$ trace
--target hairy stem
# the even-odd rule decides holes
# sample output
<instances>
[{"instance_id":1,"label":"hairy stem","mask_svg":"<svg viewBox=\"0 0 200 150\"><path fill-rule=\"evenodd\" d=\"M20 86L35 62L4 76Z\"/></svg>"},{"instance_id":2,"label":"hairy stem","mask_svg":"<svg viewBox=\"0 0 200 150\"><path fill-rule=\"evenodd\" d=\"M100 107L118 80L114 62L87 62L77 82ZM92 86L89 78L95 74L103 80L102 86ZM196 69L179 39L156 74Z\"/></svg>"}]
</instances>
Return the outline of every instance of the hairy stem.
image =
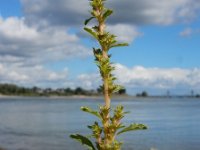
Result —
<instances>
[{"instance_id":1,"label":"hairy stem","mask_svg":"<svg viewBox=\"0 0 200 150\"><path fill-rule=\"evenodd\" d=\"M104 87L103 92L104 90L104 97L106 109L107 108L109 109L110 107L110 99L109 92L108 88L109 90L108 79L108 75L107 75L103 77L103 81ZM99 28L98 26L99 30L99 34L101 37L104 33L105 29L105 25L104 21L101 21L104 19L100 18L103 16L101 16L98 21L99 23ZM103 58L107 59L108 58L108 54L106 49L105 49L104 45L101 45L102 52L103 56ZM98 9L97 11L99 11Z\"/></svg>"},{"instance_id":2,"label":"hairy stem","mask_svg":"<svg viewBox=\"0 0 200 150\"><path fill-rule=\"evenodd\" d=\"M103 77L103 91L104 95L105 107L110 110L110 105L111 101L109 93L109 88L108 79L109 75L108 74ZM104 121L103 125L104 127L105 141L104 141L106 145L111 143L113 142L109 140L108 130L110 117L110 113L108 113L111 111L107 111L109 112L106 114L106 119ZM105 29L105 23L103 20L101 15L100 18L98 20L99 24L98 29L99 27L99 34L100 36L104 35ZM107 50L104 46L105 45L101 45L102 52L103 58L104 59L108 59L108 55Z\"/></svg>"}]
</instances>

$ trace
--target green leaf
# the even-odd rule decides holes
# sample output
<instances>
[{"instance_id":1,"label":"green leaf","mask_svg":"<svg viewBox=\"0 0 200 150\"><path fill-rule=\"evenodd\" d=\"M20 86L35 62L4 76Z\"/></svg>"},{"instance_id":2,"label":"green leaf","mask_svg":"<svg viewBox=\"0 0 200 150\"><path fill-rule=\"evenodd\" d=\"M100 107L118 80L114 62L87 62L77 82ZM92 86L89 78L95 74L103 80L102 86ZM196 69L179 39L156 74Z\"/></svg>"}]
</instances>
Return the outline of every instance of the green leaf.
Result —
<instances>
[{"instance_id":1,"label":"green leaf","mask_svg":"<svg viewBox=\"0 0 200 150\"><path fill-rule=\"evenodd\" d=\"M124 88L123 86L119 85L115 85L112 91L114 93L116 93L120 90Z\"/></svg>"},{"instance_id":2,"label":"green leaf","mask_svg":"<svg viewBox=\"0 0 200 150\"><path fill-rule=\"evenodd\" d=\"M125 132L137 130L143 130L147 129L147 126L146 126L142 124L131 124L131 125L123 129L116 134L119 135Z\"/></svg>"},{"instance_id":3,"label":"green leaf","mask_svg":"<svg viewBox=\"0 0 200 150\"><path fill-rule=\"evenodd\" d=\"M110 48L117 47L128 46L128 43L118 43L120 44L115 44L110 46Z\"/></svg>"},{"instance_id":4,"label":"green leaf","mask_svg":"<svg viewBox=\"0 0 200 150\"><path fill-rule=\"evenodd\" d=\"M70 135L71 138L77 140L78 141L83 145L87 146L89 150L95 150L95 148L92 143L87 137L77 134L75 135L74 134Z\"/></svg>"},{"instance_id":5,"label":"green leaf","mask_svg":"<svg viewBox=\"0 0 200 150\"><path fill-rule=\"evenodd\" d=\"M123 124L121 124L117 127L117 131L118 130L125 127Z\"/></svg>"},{"instance_id":6,"label":"green leaf","mask_svg":"<svg viewBox=\"0 0 200 150\"><path fill-rule=\"evenodd\" d=\"M99 112L92 109L88 107L82 106L81 109L82 111L87 112L96 116L101 119Z\"/></svg>"},{"instance_id":7,"label":"green leaf","mask_svg":"<svg viewBox=\"0 0 200 150\"><path fill-rule=\"evenodd\" d=\"M96 17L90 17L90 18L85 20L84 24L87 25L91 20L95 18Z\"/></svg>"},{"instance_id":8,"label":"green leaf","mask_svg":"<svg viewBox=\"0 0 200 150\"><path fill-rule=\"evenodd\" d=\"M84 30L86 31L92 36L96 39L98 40L98 36L97 35L92 29L88 28L85 27Z\"/></svg>"},{"instance_id":9,"label":"green leaf","mask_svg":"<svg viewBox=\"0 0 200 150\"><path fill-rule=\"evenodd\" d=\"M109 9L108 8L104 14L103 15L104 20L105 19L113 13L113 11Z\"/></svg>"}]
</instances>

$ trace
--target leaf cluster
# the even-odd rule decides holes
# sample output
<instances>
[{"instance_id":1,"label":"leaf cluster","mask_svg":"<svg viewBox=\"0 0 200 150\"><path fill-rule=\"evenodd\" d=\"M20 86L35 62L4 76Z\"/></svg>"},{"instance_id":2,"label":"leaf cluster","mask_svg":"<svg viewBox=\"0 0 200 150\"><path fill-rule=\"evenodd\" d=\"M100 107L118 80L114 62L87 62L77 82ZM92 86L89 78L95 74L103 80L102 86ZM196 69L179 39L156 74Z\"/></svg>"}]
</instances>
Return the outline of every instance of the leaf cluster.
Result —
<instances>
[{"instance_id":1,"label":"leaf cluster","mask_svg":"<svg viewBox=\"0 0 200 150\"><path fill-rule=\"evenodd\" d=\"M105 28L105 22L107 19L113 12L112 10L105 8L104 3L107 0L90 0L90 4L92 8L91 15L91 17L85 20L85 25L87 25L91 20L96 19L98 23L98 25L91 27L93 28L88 28L86 27L83 29L91 35L91 36L97 40L102 48L103 51L108 51L110 48L115 47L122 46L126 46L129 44L125 43L117 43L116 36L113 34L108 33L110 32L108 32L103 31L102 33L102 28Z\"/></svg>"},{"instance_id":2,"label":"leaf cluster","mask_svg":"<svg viewBox=\"0 0 200 150\"><path fill-rule=\"evenodd\" d=\"M99 69L100 73L102 77L102 79L107 79L108 81L108 93L110 97L112 93L115 93L122 89L123 89L123 87L114 83L114 82L116 79L116 78L112 73L112 72L115 68L112 64L111 62L110 64L110 56L108 56L108 58L103 57L103 53L101 49L97 49L93 48L93 52L95 57L95 61ZM101 87L104 88L104 85Z\"/></svg>"},{"instance_id":3,"label":"leaf cluster","mask_svg":"<svg viewBox=\"0 0 200 150\"><path fill-rule=\"evenodd\" d=\"M135 123L128 126L122 125L121 121L128 112L124 112L124 107L120 105L115 108L113 112L113 116L109 116L110 110L104 106L100 106L99 111L99 112L88 107L81 107L81 110L90 114L94 115L99 118L101 125L97 122L95 122L90 126L87 127L92 131L92 135L88 136L83 136L79 134L71 135L71 138L75 139L82 143L82 144L87 146L89 150L96 150L94 149L101 150L120 150L121 148L122 142L116 140L115 137L118 135L131 131L140 130L144 130L148 128L145 125L141 124L137 124ZM96 140L96 149L95 147L90 140L89 137L94 137ZM108 141L107 142L107 143L104 142Z\"/></svg>"}]
</instances>

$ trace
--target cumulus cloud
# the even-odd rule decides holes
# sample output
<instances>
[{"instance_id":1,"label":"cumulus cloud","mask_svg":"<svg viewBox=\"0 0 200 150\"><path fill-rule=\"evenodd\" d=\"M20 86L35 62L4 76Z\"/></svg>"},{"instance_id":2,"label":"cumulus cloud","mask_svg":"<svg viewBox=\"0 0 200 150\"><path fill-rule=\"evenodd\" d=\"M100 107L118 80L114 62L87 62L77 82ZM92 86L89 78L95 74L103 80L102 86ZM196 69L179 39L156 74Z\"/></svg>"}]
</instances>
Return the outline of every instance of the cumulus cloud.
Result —
<instances>
[{"instance_id":1,"label":"cumulus cloud","mask_svg":"<svg viewBox=\"0 0 200 150\"><path fill-rule=\"evenodd\" d=\"M142 66L136 66L132 68L129 68L120 64L116 64L116 69L115 73L118 78L120 83L123 84L127 85L129 87L142 87L163 89L174 88L178 88L182 86L190 88L200 88L200 69L198 68L191 69L171 68L167 69L159 68L146 68ZM122 75L121 71L122 72L124 73Z\"/></svg>"},{"instance_id":2,"label":"cumulus cloud","mask_svg":"<svg viewBox=\"0 0 200 150\"><path fill-rule=\"evenodd\" d=\"M50 24L53 25L57 26L76 25L81 25L86 17L88 16L88 9L89 11L88 1L82 0L77 1L71 0L57 0L56 2L52 0L33 0L35 1L29 0L21 0L22 5L24 13L26 17L26 20L29 24L34 25L45 26ZM35 24L36 21L39 24Z\"/></svg>"},{"instance_id":3,"label":"cumulus cloud","mask_svg":"<svg viewBox=\"0 0 200 150\"><path fill-rule=\"evenodd\" d=\"M142 66L135 66L131 68L129 68L121 64L115 64L116 69L114 72L118 80L116 81L120 84L123 85L128 89L148 89L162 91L160 90L177 89L195 89L199 90L200 88L200 69L198 68L191 69L173 68L146 68ZM92 88L96 88L101 82L99 79L98 73L94 74L83 74L79 76L80 83L86 87Z\"/></svg>"},{"instance_id":4,"label":"cumulus cloud","mask_svg":"<svg viewBox=\"0 0 200 150\"><path fill-rule=\"evenodd\" d=\"M21 67L14 65L10 65L0 64L0 82L3 83L14 83L19 85L28 86L32 86L49 87L47 86L54 87L62 87L64 86L63 82L65 81L65 83L69 80L68 69L66 68L61 71L55 71L42 67L44 66L39 65L32 67ZM65 84L66 86L68 85L66 84Z\"/></svg>"},{"instance_id":5,"label":"cumulus cloud","mask_svg":"<svg viewBox=\"0 0 200 150\"><path fill-rule=\"evenodd\" d=\"M91 52L90 50L81 44L79 37L74 34L68 34L68 28L63 27L58 28L50 26L46 26L46 28L40 29L36 26L30 26L25 22L25 18L11 17L5 19L0 17L0 83L13 83L26 86L35 86L33 85L44 87L64 87L62 86L76 87L75 78L71 82L71 77L68 76L68 70L64 69L60 71L54 71L53 69L49 69L44 65L51 63L56 63L57 61L68 60L74 58L82 58L90 56Z\"/></svg>"},{"instance_id":6,"label":"cumulus cloud","mask_svg":"<svg viewBox=\"0 0 200 150\"><path fill-rule=\"evenodd\" d=\"M87 89L94 89L100 86L101 80L100 75L96 73L91 73L93 74L81 74L76 78L79 80L77 80L79 84L83 87Z\"/></svg>"},{"instance_id":7,"label":"cumulus cloud","mask_svg":"<svg viewBox=\"0 0 200 150\"><path fill-rule=\"evenodd\" d=\"M139 32L137 28L137 27L125 24L117 24L115 25L109 25L107 26L107 30L112 33L115 33L117 37L117 40L120 42L126 42L130 43L134 41L137 37L142 36L142 33Z\"/></svg>"},{"instance_id":8,"label":"cumulus cloud","mask_svg":"<svg viewBox=\"0 0 200 150\"><path fill-rule=\"evenodd\" d=\"M54 88L59 88L63 87L64 88L69 87L71 88L82 87L85 89L95 89L100 86L101 80L98 73L91 73L90 75L86 74L81 74L76 76L72 76L70 75L70 71L67 67L59 71L56 71L52 69L48 69L45 67L41 65L31 66L33 67L25 66L19 66L14 64L12 65L4 64L0 63L0 83L12 83L23 86L29 87L36 86L45 88L49 87Z\"/></svg>"},{"instance_id":9,"label":"cumulus cloud","mask_svg":"<svg viewBox=\"0 0 200 150\"><path fill-rule=\"evenodd\" d=\"M111 32L115 32L118 36L118 41L132 42L137 37L142 35L135 26L142 25L149 25L153 24L160 25L168 25L193 21L198 16L200 9L200 0L139 0L127 0L122 2L119 0L114 0L112 1L107 1L107 7L115 9L114 13L111 17L108 22L109 25L108 28ZM75 28L79 28L83 26L84 20L90 16L89 12L90 8L87 0L79 0L78 2L73 0L57 0L55 6L55 1L51 0L21 0L23 10L25 18L25 22L30 25L39 29L43 29L48 27L65 28L71 26ZM81 33L77 36L81 37L85 34Z\"/></svg>"},{"instance_id":10,"label":"cumulus cloud","mask_svg":"<svg viewBox=\"0 0 200 150\"><path fill-rule=\"evenodd\" d=\"M198 0L167 0L169 1L163 0L139 0L141 1L135 0L127 0L127 1L122 3L122 2L118 0L113 2L111 5L112 6L117 10L116 14L113 18L113 22L115 22L115 23L119 21L119 17L121 22L127 22L137 24L152 24L167 25L175 23L186 22L193 20L196 16L200 8L200 1Z\"/></svg>"},{"instance_id":11,"label":"cumulus cloud","mask_svg":"<svg viewBox=\"0 0 200 150\"><path fill-rule=\"evenodd\" d=\"M0 18L0 56L1 60L5 63L19 63L19 65L33 65L50 61L55 61L64 59L68 59L72 57L80 57L89 56L90 54L88 49L79 43L79 39L76 35L72 34L68 34L66 29L60 28L56 28L49 27L42 30L38 30L37 28L28 26L25 22L23 18L10 17L6 19Z\"/></svg>"},{"instance_id":12,"label":"cumulus cloud","mask_svg":"<svg viewBox=\"0 0 200 150\"><path fill-rule=\"evenodd\" d=\"M200 9L200 1L198 0L139 0L141 1L135 0L128 0L124 1L116 0L114 1L107 1L108 7L112 8L116 10L109 23L114 24L118 23L133 24L153 24L166 25L183 22L188 22L194 19L197 15ZM54 25L80 25L89 14L88 12L89 8L88 5L88 1L84 0L79 0L78 2L73 0L60 0L56 1L56 8L55 5L55 1L51 0L42 0L44 1L36 0L35 1L29 0L21 0L27 20L30 23L38 22L39 21L41 25L51 24Z\"/></svg>"}]
</instances>

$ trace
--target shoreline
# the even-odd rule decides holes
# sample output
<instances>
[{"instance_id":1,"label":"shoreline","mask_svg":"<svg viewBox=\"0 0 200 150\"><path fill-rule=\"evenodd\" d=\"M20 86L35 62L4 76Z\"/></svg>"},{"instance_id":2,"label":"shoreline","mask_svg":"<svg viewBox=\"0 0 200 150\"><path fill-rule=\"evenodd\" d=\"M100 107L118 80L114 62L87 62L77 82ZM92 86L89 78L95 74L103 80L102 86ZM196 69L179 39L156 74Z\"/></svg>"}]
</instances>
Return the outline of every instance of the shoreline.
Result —
<instances>
[{"instance_id":1,"label":"shoreline","mask_svg":"<svg viewBox=\"0 0 200 150\"><path fill-rule=\"evenodd\" d=\"M72 99L92 99L96 100L98 99L102 99L104 98L102 94L102 97L101 95L95 96L96 95L91 96L83 95L78 95L62 96L27 96L23 95L25 96L21 95L0 95L0 99L3 98L7 99L8 98L18 99L21 98L39 98L43 99L41 98L56 99L67 99L65 100ZM127 99L138 98L134 96L124 95L120 96L122 95L117 96L119 95L115 95L111 98L114 99Z\"/></svg>"},{"instance_id":2,"label":"shoreline","mask_svg":"<svg viewBox=\"0 0 200 150\"><path fill-rule=\"evenodd\" d=\"M62 96L34 96L18 95L4 95L0 94L0 100L3 99L11 99L9 98L16 99L25 98L30 99L28 98L45 99L56 99L73 100L85 99L92 100L102 100L104 99L103 95L94 95L90 96L84 95L78 95ZM171 97L163 96L154 96L140 97L129 95L114 95L113 94L112 99L119 100L134 100L151 99L164 99L179 98L183 99L184 98L188 98L199 99L200 97L183 96L169 96Z\"/></svg>"}]
</instances>

